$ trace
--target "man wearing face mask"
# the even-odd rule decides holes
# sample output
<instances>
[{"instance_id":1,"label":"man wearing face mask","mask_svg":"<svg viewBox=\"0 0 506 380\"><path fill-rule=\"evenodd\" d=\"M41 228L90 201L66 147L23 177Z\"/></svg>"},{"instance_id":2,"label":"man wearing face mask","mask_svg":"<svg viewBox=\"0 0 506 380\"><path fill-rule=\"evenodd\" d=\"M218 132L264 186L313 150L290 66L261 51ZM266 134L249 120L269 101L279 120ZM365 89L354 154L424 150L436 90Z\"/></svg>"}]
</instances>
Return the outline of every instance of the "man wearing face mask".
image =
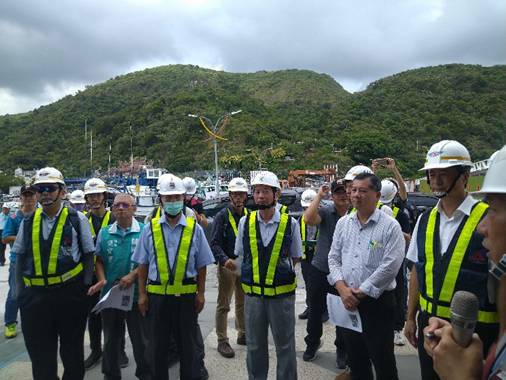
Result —
<instances>
[{"instance_id":1,"label":"man wearing face mask","mask_svg":"<svg viewBox=\"0 0 506 380\"><path fill-rule=\"evenodd\" d=\"M16 254L16 278L17 298L20 310L24 338L28 353L32 362L32 374L34 379L57 379L57 360L58 344L64 368L63 379L84 379L84 335L87 311L86 288L90 285L93 272L93 258L94 246L89 224L83 214L64 206L62 202L65 195L65 185L62 174L56 168L48 167L39 170L35 177L34 185L41 208L36 209L34 213L24 219L20 226L19 231L12 249Z\"/></svg>"},{"instance_id":2,"label":"man wearing face mask","mask_svg":"<svg viewBox=\"0 0 506 380\"><path fill-rule=\"evenodd\" d=\"M138 266L139 299L138 306L141 313L146 319L150 344L147 349L153 378L160 380L168 379L169 341L174 336L178 348L180 360L180 378L186 380L193 379L193 368L197 362L195 358L197 321L198 314L202 311L205 301L204 295L205 291L206 267L215 261L202 228L193 218L183 215L185 187L181 179L171 174L166 174L160 180L159 196L163 214L158 218L153 218L142 232L132 259Z\"/></svg>"},{"instance_id":3,"label":"man wearing face mask","mask_svg":"<svg viewBox=\"0 0 506 380\"><path fill-rule=\"evenodd\" d=\"M429 318L435 316L446 319L450 319L450 304L455 291L464 290L474 293L479 298L480 310L476 331L484 343L484 350L488 349L497 335L498 327L498 317L495 304L490 301L486 293L488 268L486 250L482 244L483 237L476 229L487 211L488 205L473 198L465 191L472 164L469 153L465 147L457 141L444 140L433 145L428 152L425 166L420 170L425 171L431 190L440 199L437 205L420 216L415 227L406 258L414 263L409 283L408 312L404 332L410 343L418 348L422 379L437 379L432 360L424 348L423 329L427 326Z\"/></svg>"},{"instance_id":4,"label":"man wearing face mask","mask_svg":"<svg viewBox=\"0 0 506 380\"><path fill-rule=\"evenodd\" d=\"M244 178L233 178L228 185L230 202L229 207L222 209L214 218L210 245L218 266L218 293L216 313L216 331L218 339L218 353L227 358L235 357L235 353L229 342L227 335L227 318L232 296L235 292L235 323L238 334L237 344L242 345L246 344L244 321L244 293L241 287L240 276L235 273L236 267L234 250L239 221L244 215L248 215L248 210L244 207L248 197L248 186Z\"/></svg>"},{"instance_id":5,"label":"man wearing face mask","mask_svg":"<svg viewBox=\"0 0 506 380\"><path fill-rule=\"evenodd\" d=\"M238 233L235 246L235 255L242 259L241 276L242 287L245 293L245 324L247 347L247 365L249 378L259 380L268 378L268 331L270 327L276 348L277 364L276 379L297 379L297 368L295 346L295 296L296 284L295 265L302 255L302 245L299 224L295 219L277 210L276 205L278 198L279 180L273 172L262 171L252 180L253 196L258 209L241 218L238 228Z\"/></svg>"},{"instance_id":6,"label":"man wearing face mask","mask_svg":"<svg viewBox=\"0 0 506 380\"><path fill-rule=\"evenodd\" d=\"M478 337L474 335L468 347L464 348L458 345L452 337L452 327L447 321L437 318L431 318L429 326L423 332L427 334L433 334L434 338L425 342L425 348L434 360L434 369L443 380L460 379L477 380L482 379L497 380L506 378L506 233L506 178L504 174L506 170L506 146L496 153L485 177L482 190L472 194L477 197L484 197L489 206L488 213L478 226L478 231L484 236L483 245L489 251L488 255L490 267L489 272L489 297L497 301L500 320L500 329L497 341L490 349L485 364L483 360L482 343Z\"/></svg>"}]
</instances>

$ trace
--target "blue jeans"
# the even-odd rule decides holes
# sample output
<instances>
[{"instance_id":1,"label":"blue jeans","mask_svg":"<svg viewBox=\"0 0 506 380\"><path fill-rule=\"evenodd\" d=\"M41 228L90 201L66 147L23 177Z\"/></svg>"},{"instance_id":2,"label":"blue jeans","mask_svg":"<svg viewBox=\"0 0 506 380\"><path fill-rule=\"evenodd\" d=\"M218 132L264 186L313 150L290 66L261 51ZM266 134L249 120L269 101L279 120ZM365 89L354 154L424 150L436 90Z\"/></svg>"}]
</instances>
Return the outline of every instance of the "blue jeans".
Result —
<instances>
[{"instance_id":1,"label":"blue jeans","mask_svg":"<svg viewBox=\"0 0 506 380\"><path fill-rule=\"evenodd\" d=\"M15 263L11 262L9 268L9 278L8 276L9 289L5 305L5 310L4 319L5 325L11 324L13 323L17 323L18 305L15 293Z\"/></svg>"}]
</instances>

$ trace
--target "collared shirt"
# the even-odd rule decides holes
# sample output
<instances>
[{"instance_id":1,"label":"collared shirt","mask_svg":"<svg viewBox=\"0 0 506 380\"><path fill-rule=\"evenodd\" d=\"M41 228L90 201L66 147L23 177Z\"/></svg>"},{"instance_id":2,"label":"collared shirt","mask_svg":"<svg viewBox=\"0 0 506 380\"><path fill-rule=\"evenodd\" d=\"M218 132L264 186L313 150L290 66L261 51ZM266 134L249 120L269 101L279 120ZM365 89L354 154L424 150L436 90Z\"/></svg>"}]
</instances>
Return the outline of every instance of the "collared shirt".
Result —
<instances>
[{"instance_id":1,"label":"collared shirt","mask_svg":"<svg viewBox=\"0 0 506 380\"><path fill-rule=\"evenodd\" d=\"M393 290L396 285L395 278L404 259L405 241L399 223L393 218L376 209L364 226L359 221L357 213L347 215L339 220L336 225L331 248L328 258L330 273L327 279L333 287L337 281L344 280L349 287L358 288L370 297L377 298L386 290Z\"/></svg>"},{"instance_id":2,"label":"collared shirt","mask_svg":"<svg viewBox=\"0 0 506 380\"><path fill-rule=\"evenodd\" d=\"M79 219L79 225L81 232L81 244L85 254L94 253L95 247L91 233L90 225L85 215L79 211L77 212ZM41 226L43 238L47 240L56 221L63 208L63 203L55 216L50 218L43 210L41 214ZM65 256L70 254L76 263L80 261L81 255L77 234L77 233L72 225L72 243L70 252L64 252L64 247L60 246L59 256ZM18 255L24 255L26 251L24 235L24 219L19 227L19 230L14 244L12 250Z\"/></svg>"},{"instance_id":3,"label":"collared shirt","mask_svg":"<svg viewBox=\"0 0 506 380\"><path fill-rule=\"evenodd\" d=\"M219 211L213 219L210 244L215 259L219 264L224 265L227 260L236 258L234 254L236 237L234 231L229 222L229 212L231 213L237 226L240 220L243 215L238 215L232 205L229 206Z\"/></svg>"},{"instance_id":4,"label":"collared shirt","mask_svg":"<svg viewBox=\"0 0 506 380\"><path fill-rule=\"evenodd\" d=\"M196 278L199 269L214 262L214 258L201 226L196 223L191 246L188 258L186 274L185 278ZM148 224L143 230L136 248L132 257L132 261L141 264L148 265L148 279L154 281L158 281L158 273L157 262L153 242L151 224ZM171 268L173 267L183 228L187 224L185 215L181 214L180 218L173 228L167 221L164 213L157 222L161 224L164 237L165 245L168 256L168 262Z\"/></svg>"},{"instance_id":5,"label":"collared shirt","mask_svg":"<svg viewBox=\"0 0 506 380\"><path fill-rule=\"evenodd\" d=\"M20 225L23 220L24 216L21 210L19 210L8 219L3 230L2 235L0 238L4 239L10 236L16 236L19 230ZM10 243L11 248L9 256L10 263L14 263L16 257L15 253L12 249L13 243Z\"/></svg>"},{"instance_id":6,"label":"collared shirt","mask_svg":"<svg viewBox=\"0 0 506 380\"><path fill-rule=\"evenodd\" d=\"M464 200L455 211L451 217L448 217L443 210L441 204L441 199L436 206L440 216L439 231L439 236L442 256L446 252L459 226L465 217L470 215L473 207L478 201L468 194ZM417 237L420 218L418 218L406 257L411 261L415 263L418 262L418 254Z\"/></svg>"},{"instance_id":7,"label":"collared shirt","mask_svg":"<svg viewBox=\"0 0 506 380\"><path fill-rule=\"evenodd\" d=\"M97 240L95 255L102 258L107 283L102 290L102 295L108 292L115 282L129 273L137 266L131 261L131 257L135 250L142 228L145 226L133 218L131 228L124 229L115 222L107 227L100 229ZM137 288L134 293L137 297Z\"/></svg>"},{"instance_id":8,"label":"collared shirt","mask_svg":"<svg viewBox=\"0 0 506 380\"><path fill-rule=\"evenodd\" d=\"M262 218L260 212L257 213L259 225L260 235L264 246L268 246L277 231L281 214L276 208L274 214L269 221L265 222ZM291 229L292 239L290 247L290 256L293 258L300 258L302 255L302 244L299 223L291 216ZM238 234L235 245L235 255L240 257L242 262L243 253L244 251L243 246L244 226L247 217L243 216L239 223L238 230Z\"/></svg>"},{"instance_id":9,"label":"collared shirt","mask_svg":"<svg viewBox=\"0 0 506 380\"><path fill-rule=\"evenodd\" d=\"M326 274L329 274L328 257L336 224L340 217L333 203L319 208L318 211L321 221L319 225L319 231L316 248L316 253L312 261L312 265Z\"/></svg>"}]
</instances>

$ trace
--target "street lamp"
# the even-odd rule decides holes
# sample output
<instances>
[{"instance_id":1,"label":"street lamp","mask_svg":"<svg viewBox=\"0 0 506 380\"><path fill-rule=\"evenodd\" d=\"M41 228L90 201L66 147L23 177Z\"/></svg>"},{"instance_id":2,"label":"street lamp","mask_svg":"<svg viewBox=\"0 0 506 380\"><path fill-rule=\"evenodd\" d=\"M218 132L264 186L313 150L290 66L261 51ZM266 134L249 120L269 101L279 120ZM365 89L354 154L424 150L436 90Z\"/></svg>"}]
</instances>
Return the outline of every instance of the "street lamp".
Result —
<instances>
[{"instance_id":1,"label":"street lamp","mask_svg":"<svg viewBox=\"0 0 506 380\"><path fill-rule=\"evenodd\" d=\"M218 127L223 120L227 117L238 114L243 110L237 110L230 112L226 113L223 115L214 123L208 118L205 116L197 114L188 114L188 117L202 119L206 120L212 127L214 152L215 168L215 190L216 198L220 201L219 180L218 153L217 142L217 138L216 134L218 130Z\"/></svg>"}]
</instances>

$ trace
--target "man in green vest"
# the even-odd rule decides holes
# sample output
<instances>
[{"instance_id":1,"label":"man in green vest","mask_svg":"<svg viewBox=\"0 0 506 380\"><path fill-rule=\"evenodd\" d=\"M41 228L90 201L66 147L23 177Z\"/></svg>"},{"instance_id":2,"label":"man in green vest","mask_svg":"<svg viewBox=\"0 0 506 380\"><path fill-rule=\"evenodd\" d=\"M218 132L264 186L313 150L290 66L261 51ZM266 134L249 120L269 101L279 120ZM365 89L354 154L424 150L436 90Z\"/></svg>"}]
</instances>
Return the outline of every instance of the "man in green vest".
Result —
<instances>
[{"instance_id":1,"label":"man in green vest","mask_svg":"<svg viewBox=\"0 0 506 380\"><path fill-rule=\"evenodd\" d=\"M121 288L129 288L134 285L132 310L126 312L118 309L108 308L101 311L102 324L104 333L104 344L102 366L102 371L106 380L121 379L120 358L123 348L125 332L123 327L126 321L137 368L135 374L137 378L144 380L151 379L145 356L146 340L142 317L137 306L138 292L136 283L137 277L137 269L131 261L131 257L134 251L144 224L135 221L134 215L136 210L135 199L129 194L120 193L115 196L112 209L116 222L100 230L97 239L95 254L97 258L96 265L97 283L90 289L90 293L101 292L101 298L118 282Z\"/></svg>"},{"instance_id":2,"label":"man in green vest","mask_svg":"<svg viewBox=\"0 0 506 380\"><path fill-rule=\"evenodd\" d=\"M163 212L159 218L153 218L142 232L132 259L138 266L139 299L138 304L141 314L146 317L148 341L147 355L153 378L159 380L168 380L169 343L172 336L175 338L180 358L180 379L185 380L193 380L193 367L199 366L195 353L197 336L197 317L204 307L205 299L204 295L205 291L206 267L215 261L202 228L193 217L186 217L183 213L185 188L181 179L169 173L160 182L159 196Z\"/></svg>"},{"instance_id":3,"label":"man in green vest","mask_svg":"<svg viewBox=\"0 0 506 380\"><path fill-rule=\"evenodd\" d=\"M20 308L24 339L32 364L32 374L34 380L51 379L58 379L57 355L58 345L64 369L63 379L84 379L84 335L87 311L87 288L92 280L94 246L88 222L83 214L65 206L62 202L66 194L65 185L62 174L56 168L46 167L37 172L34 183L40 208L24 219L20 226L18 234L12 249L16 254L16 277L17 299Z\"/></svg>"},{"instance_id":4,"label":"man in green vest","mask_svg":"<svg viewBox=\"0 0 506 380\"><path fill-rule=\"evenodd\" d=\"M429 317L434 316L449 320L450 316L450 304L455 292L461 290L472 292L478 297L480 308L476 330L484 344L484 349L488 350L497 335L498 329L498 316L495 303L491 302L487 295L488 263L487 251L482 244L483 237L476 228L487 212L488 205L471 197L466 190L472 164L468 150L459 142L451 140L443 140L433 145L428 152L425 166L420 170L425 171L430 188L439 201L437 205L420 216L415 227L406 258L414 263L409 283L408 312L404 332L410 343L418 349L422 379L438 379L433 367L432 360L425 350L423 330L428 324Z\"/></svg>"},{"instance_id":5,"label":"man in green vest","mask_svg":"<svg viewBox=\"0 0 506 380\"><path fill-rule=\"evenodd\" d=\"M235 255L242 257L241 276L242 287L245 293L245 319L247 350L247 366L250 379L263 380L268 377L268 331L270 327L276 348L277 364L276 379L297 379L297 368L295 346L295 295L296 285L295 264L299 261L302 254L302 245L298 221L284 213L280 213L276 208L278 196L277 191L280 187L277 175L268 171L262 171L252 180L253 197L258 209L241 218L239 225L235 248Z\"/></svg>"}]
</instances>

